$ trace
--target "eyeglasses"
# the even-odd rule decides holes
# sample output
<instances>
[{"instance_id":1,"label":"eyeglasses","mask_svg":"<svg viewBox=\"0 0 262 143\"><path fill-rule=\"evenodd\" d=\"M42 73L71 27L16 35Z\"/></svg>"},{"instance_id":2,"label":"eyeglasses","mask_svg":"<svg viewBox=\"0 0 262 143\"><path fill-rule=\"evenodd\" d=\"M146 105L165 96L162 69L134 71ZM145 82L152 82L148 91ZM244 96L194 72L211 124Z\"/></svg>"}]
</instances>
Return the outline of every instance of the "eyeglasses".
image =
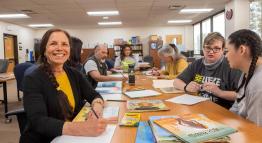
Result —
<instances>
[{"instance_id":1,"label":"eyeglasses","mask_svg":"<svg viewBox=\"0 0 262 143\"><path fill-rule=\"evenodd\" d=\"M215 53L216 53L220 52L222 48L218 47L210 48L212 47L208 45L204 45L204 49L206 52L210 52L211 50Z\"/></svg>"}]
</instances>

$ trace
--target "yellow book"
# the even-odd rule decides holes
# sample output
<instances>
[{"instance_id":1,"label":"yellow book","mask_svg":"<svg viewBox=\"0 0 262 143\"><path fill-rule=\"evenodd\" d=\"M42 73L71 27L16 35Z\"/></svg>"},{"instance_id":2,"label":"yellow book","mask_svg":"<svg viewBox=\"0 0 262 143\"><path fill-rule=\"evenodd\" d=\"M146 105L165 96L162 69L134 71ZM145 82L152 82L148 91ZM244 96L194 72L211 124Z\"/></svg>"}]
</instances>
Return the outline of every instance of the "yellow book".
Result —
<instances>
[{"instance_id":1,"label":"yellow book","mask_svg":"<svg viewBox=\"0 0 262 143\"><path fill-rule=\"evenodd\" d=\"M123 126L136 127L140 124L139 123L141 115L140 113L125 113L125 114L120 123L120 126Z\"/></svg>"}]
</instances>

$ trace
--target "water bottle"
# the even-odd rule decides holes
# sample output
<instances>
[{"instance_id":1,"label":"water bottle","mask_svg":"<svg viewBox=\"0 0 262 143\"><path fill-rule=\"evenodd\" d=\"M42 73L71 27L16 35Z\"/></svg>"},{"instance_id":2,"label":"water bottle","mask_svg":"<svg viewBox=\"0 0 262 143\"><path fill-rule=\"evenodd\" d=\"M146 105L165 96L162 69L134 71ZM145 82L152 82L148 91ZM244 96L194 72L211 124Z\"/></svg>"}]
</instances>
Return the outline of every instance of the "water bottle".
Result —
<instances>
[{"instance_id":1,"label":"water bottle","mask_svg":"<svg viewBox=\"0 0 262 143\"><path fill-rule=\"evenodd\" d=\"M128 81L129 85L135 85L135 65L133 64L129 64L128 67Z\"/></svg>"}]
</instances>

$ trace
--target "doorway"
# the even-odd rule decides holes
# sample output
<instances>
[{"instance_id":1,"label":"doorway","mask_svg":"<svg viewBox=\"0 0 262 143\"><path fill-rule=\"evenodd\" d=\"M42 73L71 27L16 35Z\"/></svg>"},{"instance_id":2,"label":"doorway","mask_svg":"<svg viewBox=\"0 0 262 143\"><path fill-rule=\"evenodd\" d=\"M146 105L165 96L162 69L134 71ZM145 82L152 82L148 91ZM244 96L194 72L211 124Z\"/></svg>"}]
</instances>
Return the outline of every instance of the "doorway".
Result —
<instances>
[{"instance_id":1,"label":"doorway","mask_svg":"<svg viewBox=\"0 0 262 143\"><path fill-rule=\"evenodd\" d=\"M18 50L17 37L16 35L6 34L4 33L3 37L4 39L4 58L8 60L9 62L8 68L7 72L13 72L13 70L16 64L18 64Z\"/></svg>"}]
</instances>

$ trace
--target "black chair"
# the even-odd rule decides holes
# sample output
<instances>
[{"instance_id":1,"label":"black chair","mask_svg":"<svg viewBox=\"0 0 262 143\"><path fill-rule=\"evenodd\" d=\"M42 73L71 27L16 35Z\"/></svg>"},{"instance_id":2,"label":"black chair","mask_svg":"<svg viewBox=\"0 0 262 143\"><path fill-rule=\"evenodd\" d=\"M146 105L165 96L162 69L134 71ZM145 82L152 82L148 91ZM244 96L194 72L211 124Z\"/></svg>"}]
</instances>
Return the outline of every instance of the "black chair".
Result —
<instances>
[{"instance_id":1,"label":"black chair","mask_svg":"<svg viewBox=\"0 0 262 143\"><path fill-rule=\"evenodd\" d=\"M21 135L24 130L26 125L27 119L26 114L24 110L24 108L22 108L20 109L14 110L9 112L5 114L7 118L8 117L11 116L16 115L19 127L20 133Z\"/></svg>"},{"instance_id":2,"label":"black chair","mask_svg":"<svg viewBox=\"0 0 262 143\"><path fill-rule=\"evenodd\" d=\"M16 65L16 67L14 69L15 76L17 81L17 85L19 89L18 92L21 91L23 91L23 86L22 82L25 75L27 75L34 71L38 66L31 63L25 62L27 63L23 63ZM26 114L24 110L24 108L21 108L16 110L10 111L4 115L8 118L10 116L16 115L18 122L19 126L20 134L24 131L26 125L27 119Z\"/></svg>"},{"instance_id":3,"label":"black chair","mask_svg":"<svg viewBox=\"0 0 262 143\"><path fill-rule=\"evenodd\" d=\"M23 91L22 85L22 81L24 76L24 74L26 70L27 69L33 65L35 65L29 62L24 62L26 63L22 63L15 66L14 71L14 75L16 79L17 83L17 96L19 101L21 101L20 94L20 93L18 92Z\"/></svg>"},{"instance_id":4,"label":"black chair","mask_svg":"<svg viewBox=\"0 0 262 143\"><path fill-rule=\"evenodd\" d=\"M0 73L6 73L8 68L9 62L7 59L0 59Z\"/></svg>"}]
</instances>

